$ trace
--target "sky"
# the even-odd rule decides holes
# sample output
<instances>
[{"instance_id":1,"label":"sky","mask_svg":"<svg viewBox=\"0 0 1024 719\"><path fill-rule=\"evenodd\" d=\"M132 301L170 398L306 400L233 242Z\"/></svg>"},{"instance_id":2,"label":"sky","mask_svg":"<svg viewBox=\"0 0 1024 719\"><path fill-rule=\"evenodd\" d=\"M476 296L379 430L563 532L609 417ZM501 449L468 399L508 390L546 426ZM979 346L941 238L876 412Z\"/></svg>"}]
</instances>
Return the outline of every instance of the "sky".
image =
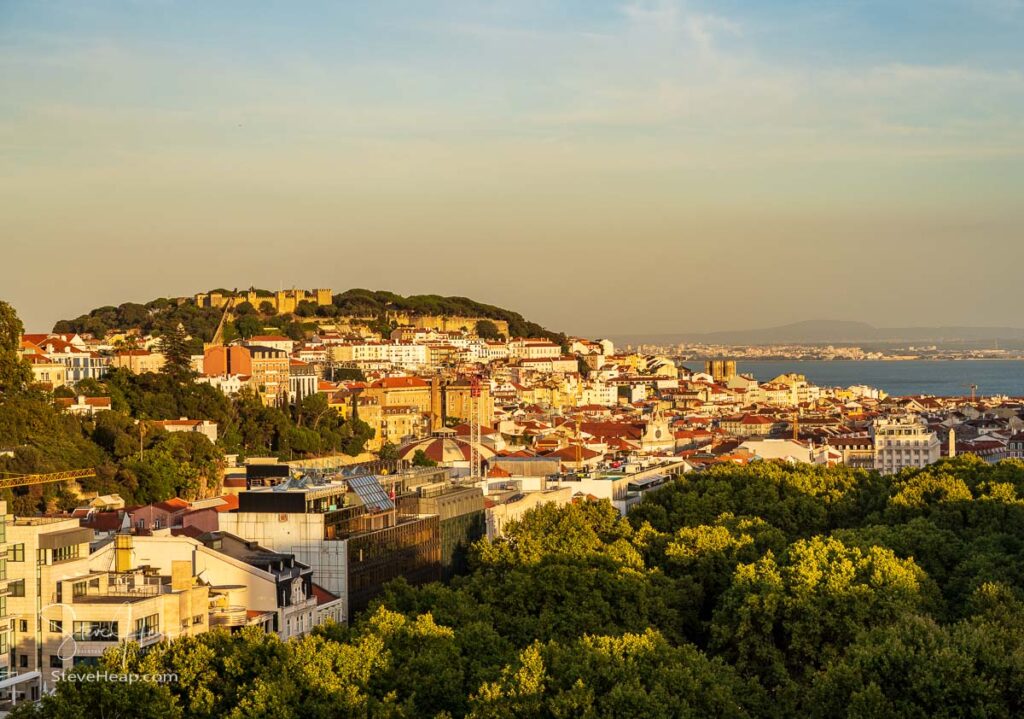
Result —
<instances>
[{"instance_id":1,"label":"sky","mask_svg":"<svg viewBox=\"0 0 1024 719\"><path fill-rule=\"evenodd\" d=\"M1024 237L1024 0L664 0L276 2L221 0L0 0L0 298L12 303L32 331L99 306L225 287L355 287L466 296L511 308L553 329L579 334L666 333L770 326L808 319L860 320L879 325L1024 325L1018 298Z\"/></svg>"}]
</instances>

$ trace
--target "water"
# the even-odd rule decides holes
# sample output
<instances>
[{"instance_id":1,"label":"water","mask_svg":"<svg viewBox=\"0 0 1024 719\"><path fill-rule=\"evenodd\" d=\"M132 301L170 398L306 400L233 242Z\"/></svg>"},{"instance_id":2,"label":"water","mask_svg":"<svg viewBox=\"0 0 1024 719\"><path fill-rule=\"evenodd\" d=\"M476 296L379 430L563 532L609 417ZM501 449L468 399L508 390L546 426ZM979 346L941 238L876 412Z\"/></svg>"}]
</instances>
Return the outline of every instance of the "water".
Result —
<instances>
[{"instance_id":1,"label":"water","mask_svg":"<svg viewBox=\"0 0 1024 719\"><path fill-rule=\"evenodd\" d=\"M766 381L784 373L797 373L805 375L810 383L825 387L863 384L881 389L892 395L968 396L972 390L965 385L978 384L978 396L1004 395L1024 397L1024 360L911 360L907 361L859 360L782 360L778 361L738 361L737 368L740 373L752 374L760 381ZM686 362L691 369L703 371L703 362Z\"/></svg>"}]
</instances>

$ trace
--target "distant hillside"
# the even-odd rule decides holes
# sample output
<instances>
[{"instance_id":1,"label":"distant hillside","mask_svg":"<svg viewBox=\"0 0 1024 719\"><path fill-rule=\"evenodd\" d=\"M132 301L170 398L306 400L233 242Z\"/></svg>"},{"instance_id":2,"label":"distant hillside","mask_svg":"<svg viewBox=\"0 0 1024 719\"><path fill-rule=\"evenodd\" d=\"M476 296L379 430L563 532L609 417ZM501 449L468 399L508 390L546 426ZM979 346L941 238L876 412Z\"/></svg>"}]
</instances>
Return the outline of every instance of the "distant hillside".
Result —
<instances>
[{"instance_id":1,"label":"distant hillside","mask_svg":"<svg viewBox=\"0 0 1024 719\"><path fill-rule=\"evenodd\" d=\"M368 324L381 331L388 331L388 316L397 313L419 316L431 315L476 317L507 322L511 336L546 337L559 342L564 341L564 335L551 331L513 311L467 298L436 295L420 295L402 296L391 292L360 289L351 289L333 296L332 304L320 306L302 302L294 313L281 314L265 312L245 301L232 310L233 320L226 329L226 337L251 334L250 330L262 325L274 327L297 339L314 329L318 321L328 323L334 318L373 318ZM218 307L200 307L190 298L159 298L143 304L132 303L96 308L76 318L57 321L53 331L87 333L101 337L111 331L137 328L144 333L160 334L169 327L181 324L196 340L207 341L212 339L224 310ZM211 291L228 297L233 294L230 290L219 289ZM273 294L264 290L256 290L257 294L268 297Z\"/></svg>"},{"instance_id":2,"label":"distant hillside","mask_svg":"<svg viewBox=\"0 0 1024 719\"><path fill-rule=\"evenodd\" d=\"M492 305L482 303L465 297L433 295L419 295L403 296L386 291L374 291L362 289L352 289L334 296L334 303L339 315L356 317L390 312L405 312L414 315L462 316L501 320L508 323L511 335L529 337L547 337L561 341L562 336L524 318L518 313Z\"/></svg>"},{"instance_id":3,"label":"distant hillside","mask_svg":"<svg viewBox=\"0 0 1024 719\"><path fill-rule=\"evenodd\" d=\"M644 343L657 344L694 343L750 345L781 344L868 344L915 343L953 344L967 342L1024 341L1024 328L1000 327L965 327L961 326L881 328L862 322L826 320L810 320L770 328L693 333L632 335L623 335L612 337L618 342L631 344Z\"/></svg>"}]
</instances>

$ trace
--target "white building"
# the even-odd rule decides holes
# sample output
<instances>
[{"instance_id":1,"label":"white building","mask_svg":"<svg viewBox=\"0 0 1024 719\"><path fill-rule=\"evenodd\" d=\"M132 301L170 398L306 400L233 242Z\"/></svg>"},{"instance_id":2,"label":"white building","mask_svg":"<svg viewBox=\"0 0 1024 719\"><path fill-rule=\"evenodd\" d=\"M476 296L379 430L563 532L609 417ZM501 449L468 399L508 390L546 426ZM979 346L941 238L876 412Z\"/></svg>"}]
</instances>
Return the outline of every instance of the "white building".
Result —
<instances>
[{"instance_id":1,"label":"white building","mask_svg":"<svg viewBox=\"0 0 1024 719\"><path fill-rule=\"evenodd\" d=\"M176 420L167 420L153 421L152 424L160 427L168 432L193 432L198 433L204 436L212 443L216 443L218 436L218 423L208 420L196 420L183 417Z\"/></svg>"},{"instance_id":2,"label":"white building","mask_svg":"<svg viewBox=\"0 0 1024 719\"><path fill-rule=\"evenodd\" d=\"M256 346L267 347L283 351L288 354L292 353L295 344L294 340L282 335L258 335L250 338L243 343L246 347Z\"/></svg>"},{"instance_id":3,"label":"white building","mask_svg":"<svg viewBox=\"0 0 1024 719\"><path fill-rule=\"evenodd\" d=\"M936 433L930 431L924 420L915 415L874 420L870 433L874 444L874 468L884 474L892 474L907 468L921 468L937 461L941 454L941 445Z\"/></svg>"},{"instance_id":4,"label":"white building","mask_svg":"<svg viewBox=\"0 0 1024 719\"><path fill-rule=\"evenodd\" d=\"M332 346L330 350L331 359L338 362L382 362L404 367L418 367L427 365L428 355L428 346L423 344L389 343L352 343Z\"/></svg>"},{"instance_id":5,"label":"white building","mask_svg":"<svg viewBox=\"0 0 1024 719\"><path fill-rule=\"evenodd\" d=\"M562 353L559 345L544 339L531 339L527 338L514 340L508 343L509 359L555 359L560 357Z\"/></svg>"}]
</instances>

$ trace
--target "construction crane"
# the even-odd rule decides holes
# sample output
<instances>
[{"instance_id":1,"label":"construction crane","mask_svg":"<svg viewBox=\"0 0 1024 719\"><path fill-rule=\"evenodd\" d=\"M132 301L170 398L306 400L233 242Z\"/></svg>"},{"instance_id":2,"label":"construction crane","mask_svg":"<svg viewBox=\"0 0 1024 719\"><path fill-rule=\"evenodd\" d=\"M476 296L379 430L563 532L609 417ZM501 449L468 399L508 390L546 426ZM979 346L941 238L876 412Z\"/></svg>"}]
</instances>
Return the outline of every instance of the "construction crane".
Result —
<instances>
[{"instance_id":1,"label":"construction crane","mask_svg":"<svg viewBox=\"0 0 1024 719\"><path fill-rule=\"evenodd\" d=\"M978 389L978 385L973 383L971 384L966 384L961 386L971 389L971 399L972 405L976 400L976 393Z\"/></svg>"},{"instance_id":2,"label":"construction crane","mask_svg":"<svg viewBox=\"0 0 1024 719\"><path fill-rule=\"evenodd\" d=\"M581 412L582 392L582 377L579 376L576 383L575 400L575 466L577 473L581 473L583 469L583 444L581 428L582 418Z\"/></svg>"},{"instance_id":3,"label":"construction crane","mask_svg":"<svg viewBox=\"0 0 1024 719\"><path fill-rule=\"evenodd\" d=\"M483 493L487 496L487 482L482 472L482 463L480 451L480 446L482 438L481 423L481 389L479 379L474 377L470 381L470 390L468 407L470 435L470 476L473 481L483 481Z\"/></svg>"},{"instance_id":4,"label":"construction crane","mask_svg":"<svg viewBox=\"0 0 1024 719\"><path fill-rule=\"evenodd\" d=\"M95 476L95 469L80 469L53 473L17 475L0 478L0 490L65 481L76 480Z\"/></svg>"}]
</instances>

